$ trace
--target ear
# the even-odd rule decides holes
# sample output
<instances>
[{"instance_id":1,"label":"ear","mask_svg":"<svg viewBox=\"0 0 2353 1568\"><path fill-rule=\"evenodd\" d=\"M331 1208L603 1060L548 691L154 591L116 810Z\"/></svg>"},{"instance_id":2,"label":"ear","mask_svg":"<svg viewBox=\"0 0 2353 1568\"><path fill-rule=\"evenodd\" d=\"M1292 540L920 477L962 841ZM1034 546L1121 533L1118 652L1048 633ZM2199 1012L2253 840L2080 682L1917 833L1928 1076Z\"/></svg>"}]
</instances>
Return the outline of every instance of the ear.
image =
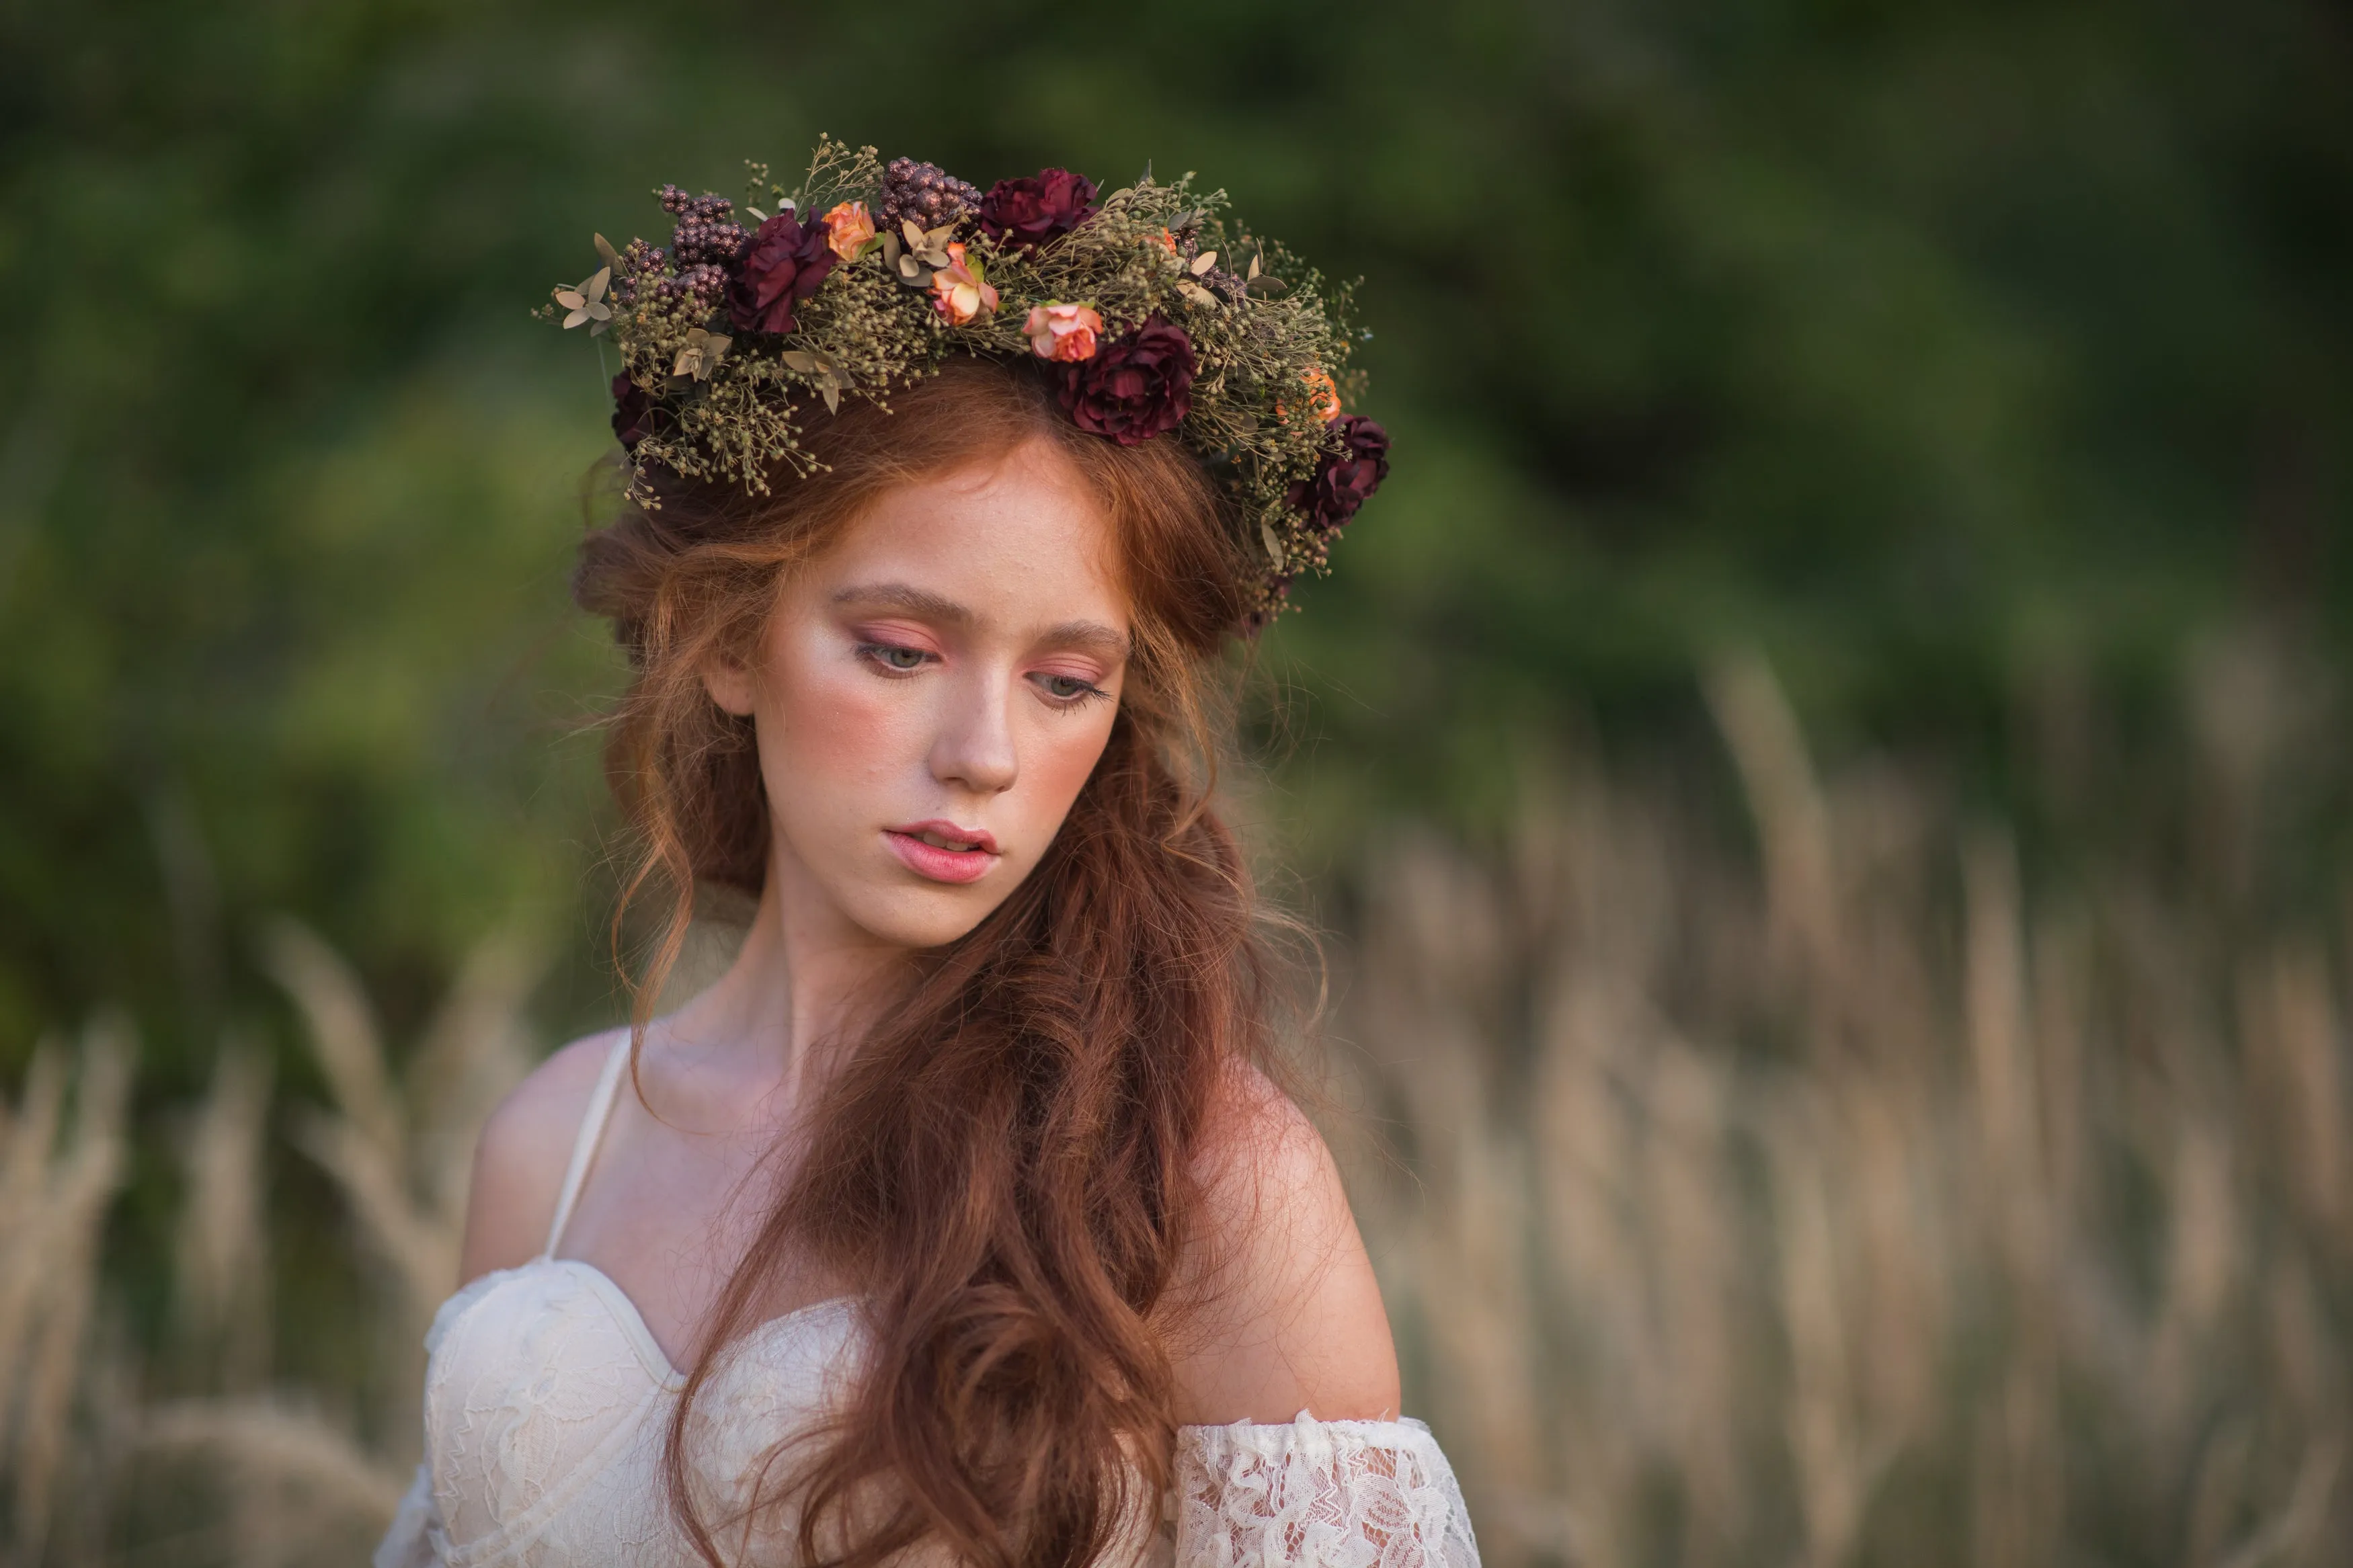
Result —
<instances>
[{"instance_id":1,"label":"ear","mask_svg":"<svg viewBox=\"0 0 2353 1568\"><path fill-rule=\"evenodd\" d=\"M714 654L702 664L701 673L703 685L712 700L723 710L737 717L750 717L754 708L755 675L749 666L724 654Z\"/></svg>"}]
</instances>

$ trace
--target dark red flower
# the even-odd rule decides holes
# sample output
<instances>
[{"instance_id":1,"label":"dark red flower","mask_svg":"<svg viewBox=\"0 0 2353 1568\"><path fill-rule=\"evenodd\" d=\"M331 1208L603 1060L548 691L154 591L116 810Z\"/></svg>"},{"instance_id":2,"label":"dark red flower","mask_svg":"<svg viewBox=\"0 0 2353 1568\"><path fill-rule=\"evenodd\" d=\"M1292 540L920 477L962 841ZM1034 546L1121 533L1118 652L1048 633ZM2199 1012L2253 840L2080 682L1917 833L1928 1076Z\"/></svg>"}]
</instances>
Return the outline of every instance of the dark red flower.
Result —
<instances>
[{"instance_id":1,"label":"dark red flower","mask_svg":"<svg viewBox=\"0 0 2353 1568\"><path fill-rule=\"evenodd\" d=\"M1036 176L997 181L982 198L977 216L982 228L998 242L1033 249L1072 229L1094 215L1098 186L1086 177L1065 169L1048 168Z\"/></svg>"},{"instance_id":2,"label":"dark red flower","mask_svg":"<svg viewBox=\"0 0 2353 1568\"><path fill-rule=\"evenodd\" d=\"M743 248L740 265L729 280L727 299L731 319L740 331L781 334L795 330L794 307L812 296L839 258L829 246L829 230L821 220L804 226L791 212L783 212L765 221Z\"/></svg>"},{"instance_id":3,"label":"dark red flower","mask_svg":"<svg viewBox=\"0 0 2353 1568\"><path fill-rule=\"evenodd\" d=\"M1288 505L1305 515L1314 528L1325 532L1335 531L1349 521L1388 477L1389 439L1382 426L1362 416L1342 416L1328 422L1326 428L1340 437L1345 449L1339 454L1325 452L1312 480L1293 483L1287 495Z\"/></svg>"},{"instance_id":4,"label":"dark red flower","mask_svg":"<svg viewBox=\"0 0 2353 1568\"><path fill-rule=\"evenodd\" d=\"M1155 316L1118 340L1100 346L1093 358L1067 364L1060 395L1062 405L1080 427L1133 447L1179 426L1189 411L1189 390L1198 372L1189 337L1180 329Z\"/></svg>"},{"instance_id":5,"label":"dark red flower","mask_svg":"<svg viewBox=\"0 0 2353 1568\"><path fill-rule=\"evenodd\" d=\"M625 369L615 377L611 384L616 404L611 421L614 432L624 447L631 451L648 436L657 434L668 421L665 413Z\"/></svg>"}]
</instances>

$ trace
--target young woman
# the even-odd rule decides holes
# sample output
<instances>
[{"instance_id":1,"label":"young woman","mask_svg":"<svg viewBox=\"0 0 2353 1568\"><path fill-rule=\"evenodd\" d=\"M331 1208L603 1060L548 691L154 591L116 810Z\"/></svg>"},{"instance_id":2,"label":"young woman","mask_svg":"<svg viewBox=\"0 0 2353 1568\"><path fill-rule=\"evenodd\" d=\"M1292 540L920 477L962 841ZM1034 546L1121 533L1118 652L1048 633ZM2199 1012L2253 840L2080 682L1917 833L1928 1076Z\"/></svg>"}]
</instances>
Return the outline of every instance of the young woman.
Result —
<instances>
[{"instance_id":1,"label":"young woman","mask_svg":"<svg viewBox=\"0 0 2353 1568\"><path fill-rule=\"evenodd\" d=\"M1336 406L1345 342L1306 275L1275 293L1267 257L1181 185L1100 193L1061 170L980 193L927 166L826 146L804 188L744 226L724 200L664 192L678 227L668 248L635 242L558 305L621 347L615 426L635 460L628 502L584 546L577 597L613 623L636 674L610 732L611 776L646 853L633 892L666 884L670 924L638 995L657 991L702 889L732 887L756 902L739 955L720 981L676 1012L558 1051L499 1110L480 1140L459 1290L427 1339L427 1458L377 1564L1294 1563L1476 1566L1454 1478L1424 1426L1399 1415L1398 1367L1382 1304L1328 1152L1270 1073L1266 962L1243 860L1208 798L1229 635L1256 629L1386 472L1386 436Z\"/></svg>"}]
</instances>

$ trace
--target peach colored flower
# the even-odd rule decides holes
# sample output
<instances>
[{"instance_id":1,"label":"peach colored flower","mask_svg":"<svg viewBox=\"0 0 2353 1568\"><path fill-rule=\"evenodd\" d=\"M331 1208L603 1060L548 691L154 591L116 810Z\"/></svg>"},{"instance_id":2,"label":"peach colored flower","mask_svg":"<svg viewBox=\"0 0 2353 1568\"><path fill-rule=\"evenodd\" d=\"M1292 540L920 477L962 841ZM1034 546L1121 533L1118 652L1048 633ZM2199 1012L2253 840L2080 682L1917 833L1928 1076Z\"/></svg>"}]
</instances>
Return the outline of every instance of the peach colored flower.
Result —
<instances>
[{"instance_id":1,"label":"peach colored flower","mask_svg":"<svg viewBox=\"0 0 2353 1568\"><path fill-rule=\"evenodd\" d=\"M1103 331L1103 322L1096 310L1085 305L1051 302L1031 308L1023 329L1038 357L1052 362L1071 363L1091 359L1096 353L1098 335Z\"/></svg>"},{"instance_id":2,"label":"peach colored flower","mask_svg":"<svg viewBox=\"0 0 2353 1568\"><path fill-rule=\"evenodd\" d=\"M1159 242L1172 256L1178 254L1178 247L1170 229L1165 226L1159 238Z\"/></svg>"},{"instance_id":3,"label":"peach colored flower","mask_svg":"<svg viewBox=\"0 0 2353 1568\"><path fill-rule=\"evenodd\" d=\"M965 247L958 241L947 244L948 265L935 269L932 280L934 308L952 326L965 326L995 311L998 300L998 290L987 283L981 270L967 263Z\"/></svg>"},{"instance_id":4,"label":"peach colored flower","mask_svg":"<svg viewBox=\"0 0 2353 1568\"><path fill-rule=\"evenodd\" d=\"M872 218L863 202L849 201L839 204L825 214L823 219L829 232L828 246L842 260L855 260L864 246L874 238L876 232Z\"/></svg>"},{"instance_id":5,"label":"peach colored flower","mask_svg":"<svg viewBox=\"0 0 2353 1568\"><path fill-rule=\"evenodd\" d=\"M1319 423L1327 422L1342 414L1342 406L1335 383L1330 374L1319 367L1310 367L1304 374L1303 378L1311 390L1310 412Z\"/></svg>"}]
</instances>

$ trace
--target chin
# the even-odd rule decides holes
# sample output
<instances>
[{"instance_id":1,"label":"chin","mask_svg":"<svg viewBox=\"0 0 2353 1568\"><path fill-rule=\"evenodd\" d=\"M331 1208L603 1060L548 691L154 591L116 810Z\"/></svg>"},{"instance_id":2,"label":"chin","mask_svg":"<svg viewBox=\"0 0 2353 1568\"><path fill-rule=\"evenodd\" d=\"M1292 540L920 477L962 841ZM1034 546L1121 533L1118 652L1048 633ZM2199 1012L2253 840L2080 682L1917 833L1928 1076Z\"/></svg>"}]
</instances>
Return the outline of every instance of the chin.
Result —
<instances>
[{"instance_id":1,"label":"chin","mask_svg":"<svg viewBox=\"0 0 2353 1568\"><path fill-rule=\"evenodd\" d=\"M955 889L930 886L877 890L849 910L852 919L872 936L893 946L914 950L937 948L957 941L977 927L1018 883L1018 878L1008 878L1000 887Z\"/></svg>"}]
</instances>

